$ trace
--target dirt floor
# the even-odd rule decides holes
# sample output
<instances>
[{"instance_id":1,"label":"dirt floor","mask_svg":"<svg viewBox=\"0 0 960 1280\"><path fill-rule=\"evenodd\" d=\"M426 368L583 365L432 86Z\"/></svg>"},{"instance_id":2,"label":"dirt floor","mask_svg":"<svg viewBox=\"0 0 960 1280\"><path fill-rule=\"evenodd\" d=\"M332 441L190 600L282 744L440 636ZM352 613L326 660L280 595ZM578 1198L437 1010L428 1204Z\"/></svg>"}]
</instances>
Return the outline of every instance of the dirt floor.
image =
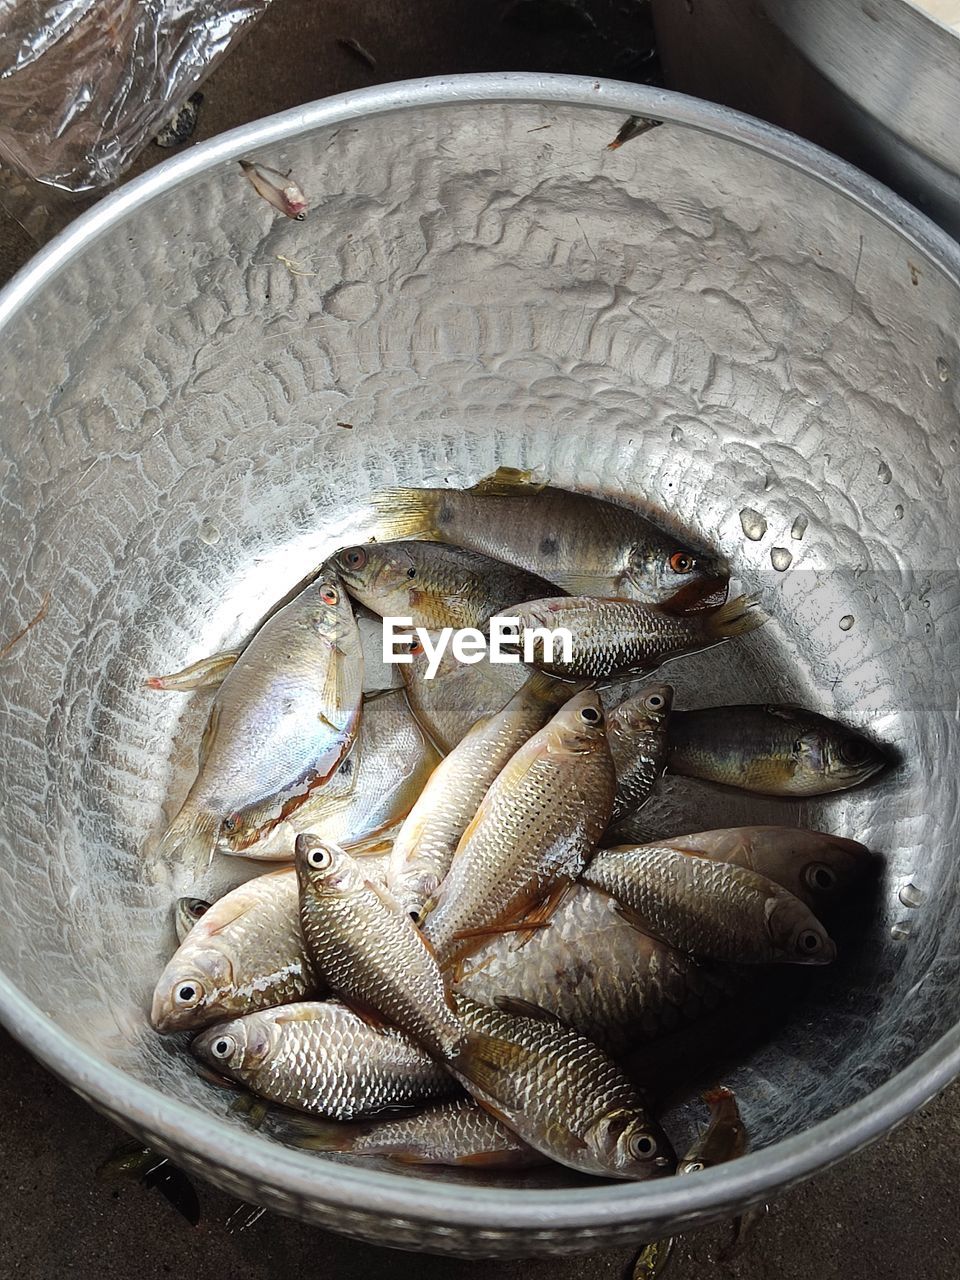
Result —
<instances>
[{"instance_id":1,"label":"dirt floor","mask_svg":"<svg viewBox=\"0 0 960 1280\"><path fill-rule=\"evenodd\" d=\"M37 1065L18 1045L0 1031L0 1277L84 1276L154 1278L195 1275L230 1280L320 1275L347 1279L385 1273L422 1280L589 1280L630 1275L634 1251L623 1249L563 1262L460 1262L399 1254L355 1243L243 1205L227 1194L199 1185L201 1220L194 1228L158 1192L135 1183L98 1181L94 1171L126 1138ZM576 16L583 11L547 0L472 0L276 0L266 17L208 80L196 140L297 103L372 83L445 72L480 70L574 71L641 80L655 74L647 6L625 0L591 0L589 21ZM725 1225L679 1240L667 1274L677 1280L732 1274L744 1280L940 1280L960 1276L960 1218L954 1209L960 1162L960 1087L954 1087L887 1139L773 1204L737 1258L728 1264L715 1261L731 1230ZM36 247L12 220L0 218L0 280L8 277ZM355 38L376 57L374 70L336 43L338 38ZM171 155L151 145L134 171Z\"/></svg>"}]
</instances>

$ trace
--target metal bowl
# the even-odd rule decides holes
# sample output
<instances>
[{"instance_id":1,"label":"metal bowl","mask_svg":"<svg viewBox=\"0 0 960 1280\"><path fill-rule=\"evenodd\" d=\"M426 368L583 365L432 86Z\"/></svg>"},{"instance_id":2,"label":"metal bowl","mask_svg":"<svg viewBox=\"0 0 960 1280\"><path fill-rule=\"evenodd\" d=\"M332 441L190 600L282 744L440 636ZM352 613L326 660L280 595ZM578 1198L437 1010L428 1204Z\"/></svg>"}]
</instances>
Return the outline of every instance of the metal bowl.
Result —
<instances>
[{"instance_id":1,"label":"metal bowl","mask_svg":"<svg viewBox=\"0 0 960 1280\"><path fill-rule=\"evenodd\" d=\"M1 648L50 600L44 617L3 653L0 1018L48 1066L99 1109L188 1168L250 1200L380 1244L478 1256L586 1250L695 1226L771 1195L883 1134L946 1083L960 1067L957 835L960 250L886 190L793 136L692 99L623 84L523 75L466 77L390 86L322 102L235 131L170 161L103 202L43 251L0 297L3 432L0 454ZM192 1073L184 1046L155 1036L145 1022L149 991L173 940L168 906L179 885L150 883L141 854L188 783L203 701L148 693L141 680L229 644L330 549L369 533L368 494L386 482L466 484L500 464L532 468L556 482L653 508L729 555L742 587L760 592L773 620L752 638L670 668L680 703L791 698L851 719L898 748L902 765L878 786L800 805L674 782L643 822L677 830L747 821L807 822L867 840L885 856L883 892L853 928L839 964L791 987L789 1015L732 1073L755 1150L726 1168L650 1184L525 1184L402 1171L288 1150L229 1114L229 1097ZM247 154L295 174L312 202L306 222L285 221L255 195L235 162ZM628 112L668 122L613 153L604 148ZM216 876L242 878L243 864L220 859Z\"/></svg>"}]
</instances>

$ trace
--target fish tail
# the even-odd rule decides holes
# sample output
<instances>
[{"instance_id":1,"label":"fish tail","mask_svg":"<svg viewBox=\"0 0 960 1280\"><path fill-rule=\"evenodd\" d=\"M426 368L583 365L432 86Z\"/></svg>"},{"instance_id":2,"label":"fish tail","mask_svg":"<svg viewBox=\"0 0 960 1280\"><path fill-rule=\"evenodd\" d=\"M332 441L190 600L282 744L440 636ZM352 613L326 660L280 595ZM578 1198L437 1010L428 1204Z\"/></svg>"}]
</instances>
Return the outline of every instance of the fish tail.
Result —
<instances>
[{"instance_id":1,"label":"fish tail","mask_svg":"<svg viewBox=\"0 0 960 1280\"><path fill-rule=\"evenodd\" d=\"M759 628L768 620L768 615L759 604L759 597L755 595L744 595L729 601L714 610L707 616L705 625L708 633L714 640L723 640L747 634Z\"/></svg>"},{"instance_id":2,"label":"fish tail","mask_svg":"<svg viewBox=\"0 0 960 1280\"><path fill-rule=\"evenodd\" d=\"M271 1123L271 1134L281 1140L303 1149L332 1153L351 1152L359 1135L367 1131L368 1126L340 1121L329 1121L310 1116L285 1115L281 1117L275 1116Z\"/></svg>"},{"instance_id":3,"label":"fish tail","mask_svg":"<svg viewBox=\"0 0 960 1280\"><path fill-rule=\"evenodd\" d=\"M436 492L427 489L391 488L377 492L369 499L377 521L376 537L384 541L409 538L419 538L427 540L442 540L437 521L438 500Z\"/></svg>"},{"instance_id":4,"label":"fish tail","mask_svg":"<svg viewBox=\"0 0 960 1280\"><path fill-rule=\"evenodd\" d=\"M196 874L202 874L208 868L212 860L221 826L221 819L214 814L201 809L189 797L161 839L154 852L153 857L155 861L170 866L177 866Z\"/></svg>"}]
</instances>

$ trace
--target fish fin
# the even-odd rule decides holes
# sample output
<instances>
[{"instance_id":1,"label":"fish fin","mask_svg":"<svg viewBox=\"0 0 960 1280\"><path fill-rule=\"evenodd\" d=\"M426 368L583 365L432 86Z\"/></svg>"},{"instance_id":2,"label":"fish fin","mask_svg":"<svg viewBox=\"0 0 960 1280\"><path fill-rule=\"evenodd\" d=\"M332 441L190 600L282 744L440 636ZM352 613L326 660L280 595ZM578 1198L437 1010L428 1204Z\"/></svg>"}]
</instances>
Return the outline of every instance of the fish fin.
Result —
<instances>
[{"instance_id":1,"label":"fish fin","mask_svg":"<svg viewBox=\"0 0 960 1280\"><path fill-rule=\"evenodd\" d=\"M341 997L343 1003L365 1023L377 1031L387 1030L391 1025L380 1012L365 1002L358 999Z\"/></svg>"},{"instance_id":2,"label":"fish fin","mask_svg":"<svg viewBox=\"0 0 960 1280\"><path fill-rule=\"evenodd\" d=\"M240 656L240 650L227 650L200 660L174 673L146 677L144 684L148 687L155 690L184 692L202 689L212 689L219 686Z\"/></svg>"},{"instance_id":3,"label":"fish fin","mask_svg":"<svg viewBox=\"0 0 960 1280\"><path fill-rule=\"evenodd\" d=\"M524 929L510 950L517 951L532 939L536 930L549 926L553 916L568 895L574 882L571 877L562 877L554 883L546 897L523 921Z\"/></svg>"},{"instance_id":4,"label":"fish fin","mask_svg":"<svg viewBox=\"0 0 960 1280\"><path fill-rule=\"evenodd\" d=\"M198 751L198 768L202 768L207 758L215 740L220 716L220 704L215 700L212 706L200 740Z\"/></svg>"},{"instance_id":5,"label":"fish fin","mask_svg":"<svg viewBox=\"0 0 960 1280\"><path fill-rule=\"evenodd\" d=\"M370 504L376 517L377 538L382 541L409 538L419 538L427 540L442 540L437 524L438 491L407 488L391 488L382 490L371 496Z\"/></svg>"},{"instance_id":6,"label":"fish fin","mask_svg":"<svg viewBox=\"0 0 960 1280\"><path fill-rule=\"evenodd\" d=\"M541 923L532 923L529 919L511 922L499 923L493 923L462 930L454 933L452 941L456 942L510 933L515 933L528 931L549 926L549 920Z\"/></svg>"},{"instance_id":7,"label":"fish fin","mask_svg":"<svg viewBox=\"0 0 960 1280\"><path fill-rule=\"evenodd\" d=\"M758 595L744 595L728 601L708 614L705 621L705 628L709 636L716 640L723 640L746 634L760 628L768 619L768 615L760 605Z\"/></svg>"},{"instance_id":8,"label":"fish fin","mask_svg":"<svg viewBox=\"0 0 960 1280\"><path fill-rule=\"evenodd\" d=\"M513 496L519 492L536 493L547 487L546 482L535 480L533 471L501 466L492 474L481 479L466 491L477 496Z\"/></svg>"},{"instance_id":9,"label":"fish fin","mask_svg":"<svg viewBox=\"0 0 960 1280\"><path fill-rule=\"evenodd\" d=\"M366 887L371 891L384 907L397 914L409 918L401 905L386 886L375 881L365 880ZM434 954L433 949L427 941L423 939L429 950Z\"/></svg>"},{"instance_id":10,"label":"fish fin","mask_svg":"<svg viewBox=\"0 0 960 1280\"><path fill-rule=\"evenodd\" d=\"M154 861L169 866L178 865L195 874L204 872L212 861L221 825L221 818L214 814L201 810L188 798L158 844L152 856Z\"/></svg>"},{"instance_id":11,"label":"fish fin","mask_svg":"<svg viewBox=\"0 0 960 1280\"><path fill-rule=\"evenodd\" d=\"M640 913L613 898L615 905L615 912L632 928L650 937L655 938L660 941L665 941L651 931L649 923Z\"/></svg>"},{"instance_id":12,"label":"fish fin","mask_svg":"<svg viewBox=\"0 0 960 1280\"><path fill-rule=\"evenodd\" d=\"M272 1021L276 1025L288 1025L303 1022L313 1022L316 1017L316 1010L314 1002L305 1000L300 1007L295 1006L281 1007L275 1011Z\"/></svg>"},{"instance_id":13,"label":"fish fin","mask_svg":"<svg viewBox=\"0 0 960 1280\"><path fill-rule=\"evenodd\" d=\"M332 1120L326 1121L311 1116L285 1115L281 1117L274 1116L270 1127L272 1136L301 1148L325 1152L350 1152L360 1133L366 1132L367 1126Z\"/></svg>"},{"instance_id":14,"label":"fish fin","mask_svg":"<svg viewBox=\"0 0 960 1280\"><path fill-rule=\"evenodd\" d=\"M239 1092L243 1090L244 1086L234 1080L220 1075L211 1068L200 1062L192 1062L191 1066L194 1074L207 1083L230 1091Z\"/></svg>"},{"instance_id":15,"label":"fish fin","mask_svg":"<svg viewBox=\"0 0 960 1280\"><path fill-rule=\"evenodd\" d=\"M517 997L498 995L494 1001L495 1007L502 1012L515 1016L530 1018L540 1021L560 1025L564 1025L557 1014L533 1002Z\"/></svg>"},{"instance_id":16,"label":"fish fin","mask_svg":"<svg viewBox=\"0 0 960 1280\"><path fill-rule=\"evenodd\" d=\"M451 1159L450 1164L454 1167L477 1168L504 1168L513 1166L523 1161L524 1152L510 1149L492 1149L485 1151L478 1151Z\"/></svg>"},{"instance_id":17,"label":"fish fin","mask_svg":"<svg viewBox=\"0 0 960 1280\"><path fill-rule=\"evenodd\" d=\"M456 1056L448 1063L455 1073L495 1101L505 1081L513 1076L526 1056L526 1051L521 1047L509 1041L484 1033L469 1031ZM480 1098L475 1098L486 1110L508 1125L508 1118Z\"/></svg>"}]
</instances>

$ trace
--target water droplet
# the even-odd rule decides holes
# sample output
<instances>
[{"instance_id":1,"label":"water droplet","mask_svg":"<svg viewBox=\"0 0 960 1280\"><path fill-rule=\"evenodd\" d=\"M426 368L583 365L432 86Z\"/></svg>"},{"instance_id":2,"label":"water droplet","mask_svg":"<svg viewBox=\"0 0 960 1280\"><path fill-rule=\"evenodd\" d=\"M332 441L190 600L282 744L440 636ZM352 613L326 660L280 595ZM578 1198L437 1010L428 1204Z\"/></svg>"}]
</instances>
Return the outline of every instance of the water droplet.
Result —
<instances>
[{"instance_id":1,"label":"water droplet","mask_svg":"<svg viewBox=\"0 0 960 1280\"><path fill-rule=\"evenodd\" d=\"M681 441L684 436L683 429L679 426L674 426L671 431L671 437L672 441L677 442Z\"/></svg>"},{"instance_id":2,"label":"water droplet","mask_svg":"<svg viewBox=\"0 0 960 1280\"><path fill-rule=\"evenodd\" d=\"M936 361L937 374L941 382L947 382L950 377L950 369L946 360L942 357L938 357Z\"/></svg>"},{"instance_id":3,"label":"water droplet","mask_svg":"<svg viewBox=\"0 0 960 1280\"><path fill-rule=\"evenodd\" d=\"M904 513L904 509L903 505L898 503L894 509L894 515L897 520L903 519Z\"/></svg>"},{"instance_id":4,"label":"water droplet","mask_svg":"<svg viewBox=\"0 0 960 1280\"><path fill-rule=\"evenodd\" d=\"M913 931L911 923L907 921L897 921L891 928L891 936L897 941L909 939Z\"/></svg>"},{"instance_id":5,"label":"water droplet","mask_svg":"<svg viewBox=\"0 0 960 1280\"><path fill-rule=\"evenodd\" d=\"M804 536L808 526L808 519L805 515L801 514L796 517L791 528L790 535L795 540L801 540Z\"/></svg>"},{"instance_id":6,"label":"water droplet","mask_svg":"<svg viewBox=\"0 0 960 1280\"><path fill-rule=\"evenodd\" d=\"M208 545L214 545L220 541L221 533L219 528L208 516L201 521L198 532L199 539Z\"/></svg>"},{"instance_id":7,"label":"water droplet","mask_svg":"<svg viewBox=\"0 0 960 1280\"><path fill-rule=\"evenodd\" d=\"M885 485L890 483L892 479L892 472L890 466L884 461L880 461L878 468L878 476L881 483Z\"/></svg>"},{"instance_id":8,"label":"water droplet","mask_svg":"<svg viewBox=\"0 0 960 1280\"><path fill-rule=\"evenodd\" d=\"M924 899L924 894L922 890L912 882L909 882L900 888L898 897L901 903L908 908L916 908L920 906Z\"/></svg>"},{"instance_id":9,"label":"water droplet","mask_svg":"<svg viewBox=\"0 0 960 1280\"><path fill-rule=\"evenodd\" d=\"M839 626L842 631L850 631L854 625L854 615L843 615L839 621Z\"/></svg>"},{"instance_id":10,"label":"water droplet","mask_svg":"<svg viewBox=\"0 0 960 1280\"><path fill-rule=\"evenodd\" d=\"M746 507L740 511L740 520L744 534L749 539L755 541L761 540L767 531L767 523L764 517L752 508Z\"/></svg>"},{"instance_id":11,"label":"water droplet","mask_svg":"<svg viewBox=\"0 0 960 1280\"><path fill-rule=\"evenodd\" d=\"M787 548L779 547L775 547L771 549L770 556L772 564L775 570L782 572L788 569L792 561L792 554Z\"/></svg>"}]
</instances>

